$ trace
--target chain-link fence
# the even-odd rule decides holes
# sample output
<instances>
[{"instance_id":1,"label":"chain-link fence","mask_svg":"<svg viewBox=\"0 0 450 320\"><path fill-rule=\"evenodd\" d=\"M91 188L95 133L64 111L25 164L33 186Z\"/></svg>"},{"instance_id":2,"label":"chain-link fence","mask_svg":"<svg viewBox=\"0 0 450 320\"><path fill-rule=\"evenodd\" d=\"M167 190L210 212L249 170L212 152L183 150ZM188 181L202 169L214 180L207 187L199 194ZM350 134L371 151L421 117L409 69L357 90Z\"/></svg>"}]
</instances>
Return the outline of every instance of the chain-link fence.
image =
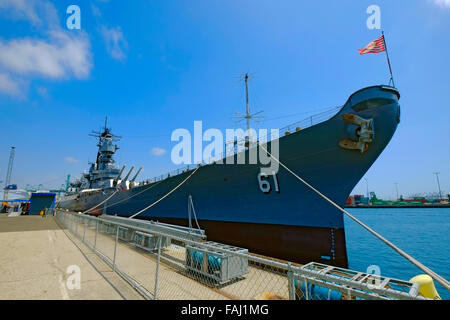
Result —
<instances>
[{"instance_id":1,"label":"chain-link fence","mask_svg":"<svg viewBox=\"0 0 450 320\"><path fill-rule=\"evenodd\" d=\"M423 299L418 294L417 286L405 281L397 280L315 263L302 266L270 259L251 254L245 249L209 241L203 241L201 235L192 233L187 228L179 229L174 226L173 231L166 225L151 229L142 227L142 222L128 224L124 221L138 221L133 219L114 220L62 211L56 211L56 217L60 224L67 229L95 252L108 264L143 295L149 299L214 300L228 299L251 300L295 300L388 299Z\"/></svg>"}]
</instances>

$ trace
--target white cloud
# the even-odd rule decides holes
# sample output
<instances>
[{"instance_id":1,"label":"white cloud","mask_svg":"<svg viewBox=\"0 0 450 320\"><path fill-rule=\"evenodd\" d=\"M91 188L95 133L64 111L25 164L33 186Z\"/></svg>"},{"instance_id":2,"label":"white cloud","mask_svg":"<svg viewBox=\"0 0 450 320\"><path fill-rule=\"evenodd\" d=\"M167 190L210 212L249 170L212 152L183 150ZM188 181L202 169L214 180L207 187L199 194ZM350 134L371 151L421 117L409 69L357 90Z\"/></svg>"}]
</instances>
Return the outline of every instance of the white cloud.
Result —
<instances>
[{"instance_id":1,"label":"white cloud","mask_svg":"<svg viewBox=\"0 0 450 320\"><path fill-rule=\"evenodd\" d=\"M7 73L1 73L0 71L0 93L1 93L13 96L19 96L21 95L21 91L19 83L11 78Z\"/></svg>"},{"instance_id":2,"label":"white cloud","mask_svg":"<svg viewBox=\"0 0 450 320\"><path fill-rule=\"evenodd\" d=\"M41 26L46 25L49 27L55 28L58 24L59 20L57 11L54 5L50 1L44 0L0 0L0 8L2 12L9 18L16 20L26 20L34 26Z\"/></svg>"},{"instance_id":3,"label":"white cloud","mask_svg":"<svg viewBox=\"0 0 450 320\"><path fill-rule=\"evenodd\" d=\"M15 19L24 19L29 21L35 25L41 23L41 20L36 12L35 7L35 1L23 0L0 0L0 9L4 10L8 10L10 15Z\"/></svg>"},{"instance_id":4,"label":"white cloud","mask_svg":"<svg viewBox=\"0 0 450 320\"><path fill-rule=\"evenodd\" d=\"M92 67L90 49L90 43L86 36L73 37L62 31L51 31L49 41L26 38L22 39L15 39L5 42L0 40L0 65L12 72L23 74L33 74L53 78L62 78L72 76L79 78L84 78L88 76Z\"/></svg>"},{"instance_id":5,"label":"white cloud","mask_svg":"<svg viewBox=\"0 0 450 320\"><path fill-rule=\"evenodd\" d=\"M0 38L0 72L2 76L0 93L5 93L5 88L9 88L8 94L15 95L19 92L23 92L29 81L35 78L43 77L53 79L62 79L67 80L73 78L81 79L89 77L93 65L90 41L85 31L73 32L62 28L59 16L64 16L65 12L59 13L53 3L47 0L0 0L0 15L13 20L25 20L31 24L33 33L39 33L40 37L13 38L8 40Z\"/></svg>"},{"instance_id":6,"label":"white cloud","mask_svg":"<svg viewBox=\"0 0 450 320\"><path fill-rule=\"evenodd\" d=\"M446 8L450 8L450 0L432 0L435 4L443 8L446 7Z\"/></svg>"},{"instance_id":7,"label":"white cloud","mask_svg":"<svg viewBox=\"0 0 450 320\"><path fill-rule=\"evenodd\" d=\"M78 163L79 161L79 160L69 156L67 156L66 158L65 156L65 161L69 163Z\"/></svg>"},{"instance_id":8,"label":"white cloud","mask_svg":"<svg viewBox=\"0 0 450 320\"><path fill-rule=\"evenodd\" d=\"M156 156L160 156L164 155L167 151L168 150L158 147L153 147L151 151L152 155Z\"/></svg>"},{"instance_id":9,"label":"white cloud","mask_svg":"<svg viewBox=\"0 0 450 320\"><path fill-rule=\"evenodd\" d=\"M128 47L127 41L125 39L122 31L120 27L112 28L108 28L103 25L100 29L100 32L106 44L108 52L111 56L113 58L117 60L122 61L126 59L125 51Z\"/></svg>"}]
</instances>

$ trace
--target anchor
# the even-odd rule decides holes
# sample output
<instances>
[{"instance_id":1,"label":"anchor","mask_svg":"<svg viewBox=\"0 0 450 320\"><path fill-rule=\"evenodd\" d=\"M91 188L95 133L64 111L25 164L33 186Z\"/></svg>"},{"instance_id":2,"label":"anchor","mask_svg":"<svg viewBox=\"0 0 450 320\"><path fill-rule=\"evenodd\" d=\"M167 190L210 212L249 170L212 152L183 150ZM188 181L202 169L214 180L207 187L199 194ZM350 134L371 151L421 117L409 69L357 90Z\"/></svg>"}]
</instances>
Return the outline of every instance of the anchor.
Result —
<instances>
[{"instance_id":1,"label":"anchor","mask_svg":"<svg viewBox=\"0 0 450 320\"><path fill-rule=\"evenodd\" d=\"M356 130L356 135L359 141L355 141L347 138L340 141L339 144L342 148L352 150L358 150L362 153L366 152L369 148L369 144L373 141L374 137L373 123L373 119L365 119L354 114L345 114L341 117L348 123L353 124L359 126Z\"/></svg>"}]
</instances>

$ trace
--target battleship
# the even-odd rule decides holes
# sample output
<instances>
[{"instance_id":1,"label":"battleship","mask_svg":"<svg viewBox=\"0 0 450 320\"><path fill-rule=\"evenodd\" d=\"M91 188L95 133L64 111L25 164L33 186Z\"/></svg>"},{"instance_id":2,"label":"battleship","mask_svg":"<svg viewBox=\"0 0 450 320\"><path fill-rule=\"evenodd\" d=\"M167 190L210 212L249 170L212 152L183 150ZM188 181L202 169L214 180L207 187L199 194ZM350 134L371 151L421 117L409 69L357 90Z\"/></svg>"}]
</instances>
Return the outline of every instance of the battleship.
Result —
<instances>
[{"instance_id":1,"label":"battleship","mask_svg":"<svg viewBox=\"0 0 450 320\"><path fill-rule=\"evenodd\" d=\"M70 192L60 198L58 204L59 208L96 215L102 214L132 217L139 211L138 218L185 226L192 226L191 217L188 213L188 198L195 206L196 223L205 231L209 240L246 248L253 253L299 263L319 262L342 267L348 267L343 214L281 167L275 177L267 177L265 189L260 187L260 164L239 164L229 165L216 162L194 166L157 180L136 181L139 171L130 179L131 170L122 178L125 167L117 167L113 157L118 147L115 143L121 139L112 133L105 123L103 131L92 133L98 140L98 151L96 160L80 179L71 184ZM389 143L400 121L399 91L394 86L378 85L361 89L350 96L344 105L326 120L308 127L287 131L278 138L279 148L279 161L340 206L344 206L350 193ZM247 156L250 151L247 147L243 152Z\"/></svg>"}]
</instances>

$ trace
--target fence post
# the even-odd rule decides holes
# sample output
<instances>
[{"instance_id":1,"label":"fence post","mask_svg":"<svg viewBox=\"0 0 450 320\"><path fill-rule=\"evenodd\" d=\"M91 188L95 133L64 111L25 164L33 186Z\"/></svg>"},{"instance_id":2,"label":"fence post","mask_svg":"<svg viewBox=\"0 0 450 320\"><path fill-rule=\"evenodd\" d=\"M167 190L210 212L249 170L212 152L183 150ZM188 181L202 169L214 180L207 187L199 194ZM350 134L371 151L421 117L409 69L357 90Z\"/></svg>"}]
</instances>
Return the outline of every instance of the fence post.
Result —
<instances>
[{"instance_id":1,"label":"fence post","mask_svg":"<svg viewBox=\"0 0 450 320\"><path fill-rule=\"evenodd\" d=\"M154 298L155 301L157 298L158 285L159 273L160 258L161 252L161 243L162 237L160 236L158 236L158 251L157 262L155 280Z\"/></svg>"},{"instance_id":2,"label":"fence post","mask_svg":"<svg viewBox=\"0 0 450 320\"><path fill-rule=\"evenodd\" d=\"M305 287L305 291L304 295L306 300L309 300L309 293L308 284L306 279L306 277L304 281Z\"/></svg>"},{"instance_id":3,"label":"fence post","mask_svg":"<svg viewBox=\"0 0 450 320\"><path fill-rule=\"evenodd\" d=\"M119 231L119 227L117 224L116 229L115 246L114 250L113 265L113 270L115 273L116 269L116 257L117 251L118 239Z\"/></svg>"},{"instance_id":4,"label":"fence post","mask_svg":"<svg viewBox=\"0 0 450 320\"><path fill-rule=\"evenodd\" d=\"M288 270L287 274L288 284L289 296L289 300L295 300L295 293L294 278L294 274L292 270L292 265L289 261L288 266Z\"/></svg>"},{"instance_id":5,"label":"fence post","mask_svg":"<svg viewBox=\"0 0 450 320\"><path fill-rule=\"evenodd\" d=\"M96 228L94 242L94 251L96 251L97 236L98 232L98 220L96 220Z\"/></svg>"}]
</instances>

